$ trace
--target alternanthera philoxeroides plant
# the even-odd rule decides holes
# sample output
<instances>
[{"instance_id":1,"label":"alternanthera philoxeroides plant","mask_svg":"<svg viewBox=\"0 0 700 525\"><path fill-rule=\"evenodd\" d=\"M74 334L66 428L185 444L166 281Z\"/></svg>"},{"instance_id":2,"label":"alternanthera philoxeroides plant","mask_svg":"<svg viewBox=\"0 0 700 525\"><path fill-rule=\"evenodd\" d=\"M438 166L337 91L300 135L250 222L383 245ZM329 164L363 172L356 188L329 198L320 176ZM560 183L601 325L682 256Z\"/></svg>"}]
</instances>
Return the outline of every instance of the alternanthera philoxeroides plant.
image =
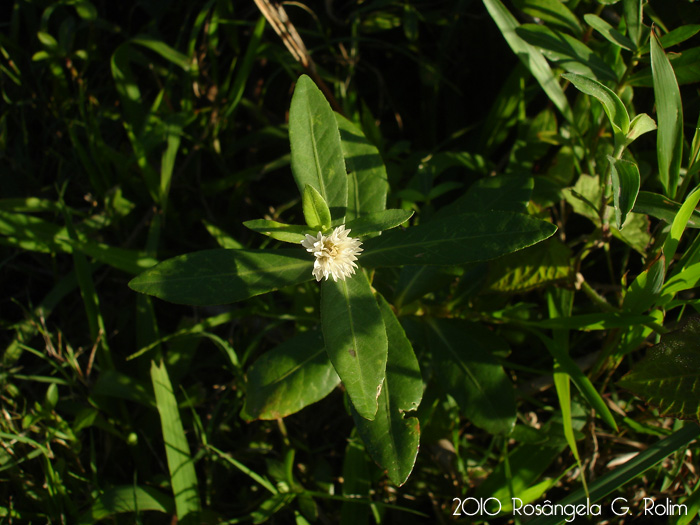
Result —
<instances>
[{"instance_id":1,"label":"alternanthera philoxeroides plant","mask_svg":"<svg viewBox=\"0 0 700 525\"><path fill-rule=\"evenodd\" d=\"M375 289L373 269L380 267L404 267L403 272L439 265L456 267L499 257L542 241L557 231L555 225L527 214L526 205L532 186L530 178L496 177L484 184L476 183L461 197L418 224L411 224L412 211L385 208L389 186L382 157L356 124L333 112L325 98L309 77L299 77L291 103L289 122L292 173L301 194L305 225L292 225L264 219L248 221L246 227L292 247L261 249L214 249L187 254L164 261L129 282L132 289L176 303L196 305L228 304L280 289L294 289L311 280L320 281L320 304L317 330L305 330L259 357L245 372L247 378L246 401L241 416L248 420L283 418L325 397L342 382L359 435L371 457L383 468L394 483L401 485L410 475L418 450L420 432L417 418L405 416L419 406L425 385L413 347L389 301ZM510 431L516 415L513 386L498 360L491 353L488 330L459 319L431 319L425 316L425 326L436 334L430 352L436 378L475 424L493 433ZM478 342L462 352L465 335Z\"/></svg>"}]
</instances>

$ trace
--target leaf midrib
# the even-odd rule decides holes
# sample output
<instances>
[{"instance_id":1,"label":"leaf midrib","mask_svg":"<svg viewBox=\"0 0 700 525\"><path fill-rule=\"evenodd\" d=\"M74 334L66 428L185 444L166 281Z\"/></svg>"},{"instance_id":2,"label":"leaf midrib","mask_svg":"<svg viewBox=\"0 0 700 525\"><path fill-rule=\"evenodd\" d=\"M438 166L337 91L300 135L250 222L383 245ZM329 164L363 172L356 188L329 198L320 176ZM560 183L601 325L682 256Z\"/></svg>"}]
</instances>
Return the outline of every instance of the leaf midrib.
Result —
<instances>
[{"instance_id":1,"label":"leaf midrib","mask_svg":"<svg viewBox=\"0 0 700 525\"><path fill-rule=\"evenodd\" d=\"M497 237L507 235L529 233L537 233L541 230L523 230L500 232L485 233L485 234L474 236L467 235L459 237L452 237L432 240L414 241L413 242L376 248L369 251L366 255L372 255L391 250L395 250L415 246L429 246L441 243L450 242L456 242L466 240L474 240L489 237ZM392 242L390 240L385 242Z\"/></svg>"},{"instance_id":2,"label":"leaf midrib","mask_svg":"<svg viewBox=\"0 0 700 525\"><path fill-rule=\"evenodd\" d=\"M262 385L264 389L265 388L269 388L277 385L291 375L297 372L305 365L316 358L319 355L325 351L325 347L324 347L312 354L282 375L277 378L273 382Z\"/></svg>"},{"instance_id":3,"label":"leaf midrib","mask_svg":"<svg viewBox=\"0 0 700 525\"><path fill-rule=\"evenodd\" d=\"M300 262L283 266L274 266L271 268L246 270L239 272L231 272L212 274L205 276L190 276L167 278L155 281L138 281L134 284L141 285L159 284L166 282L170 283L175 282L181 282L186 281L216 278L235 276L246 276L257 273L261 274L274 272L275 273L296 268L299 267L299 268L312 265L312 262L300 261Z\"/></svg>"}]
</instances>

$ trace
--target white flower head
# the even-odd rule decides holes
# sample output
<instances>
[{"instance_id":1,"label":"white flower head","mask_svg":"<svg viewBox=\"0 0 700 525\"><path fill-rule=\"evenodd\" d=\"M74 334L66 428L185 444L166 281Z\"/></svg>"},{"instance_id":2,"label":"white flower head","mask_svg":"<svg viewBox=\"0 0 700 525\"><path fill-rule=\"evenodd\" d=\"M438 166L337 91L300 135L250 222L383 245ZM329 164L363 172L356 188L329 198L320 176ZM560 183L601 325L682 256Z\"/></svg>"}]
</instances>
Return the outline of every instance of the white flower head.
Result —
<instances>
[{"instance_id":1,"label":"white flower head","mask_svg":"<svg viewBox=\"0 0 700 525\"><path fill-rule=\"evenodd\" d=\"M357 257L362 250L360 240L348 236L351 230L345 230L345 225L339 225L329 236L325 236L319 231L317 237L307 234L305 239L301 242L302 246L315 256L313 274L317 281L332 276L335 283L339 279L343 280L347 277L355 273Z\"/></svg>"}]
</instances>

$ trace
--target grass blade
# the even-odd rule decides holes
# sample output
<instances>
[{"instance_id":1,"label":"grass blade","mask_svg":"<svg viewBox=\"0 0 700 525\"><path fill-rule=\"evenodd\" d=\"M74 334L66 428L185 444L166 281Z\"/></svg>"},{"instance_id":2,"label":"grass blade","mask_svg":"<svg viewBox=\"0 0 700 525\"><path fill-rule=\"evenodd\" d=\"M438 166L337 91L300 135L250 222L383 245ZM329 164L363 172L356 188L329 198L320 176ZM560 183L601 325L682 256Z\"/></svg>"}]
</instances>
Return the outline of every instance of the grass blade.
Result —
<instances>
[{"instance_id":1,"label":"grass blade","mask_svg":"<svg viewBox=\"0 0 700 525\"><path fill-rule=\"evenodd\" d=\"M484 4L512 50L520 59L532 74L550 99L568 121L573 123L573 114L563 91L542 53L519 37L515 31L519 25L517 21L500 0L483 0Z\"/></svg>"},{"instance_id":2,"label":"grass blade","mask_svg":"<svg viewBox=\"0 0 700 525\"><path fill-rule=\"evenodd\" d=\"M151 377L161 422L172 489L175 499L175 504L179 523L183 525L195 525L199 523L199 514L201 510L198 487L197 476L194 468L194 464L179 413L176 398L166 368L162 362L159 367L152 361L151 372Z\"/></svg>"}]
</instances>

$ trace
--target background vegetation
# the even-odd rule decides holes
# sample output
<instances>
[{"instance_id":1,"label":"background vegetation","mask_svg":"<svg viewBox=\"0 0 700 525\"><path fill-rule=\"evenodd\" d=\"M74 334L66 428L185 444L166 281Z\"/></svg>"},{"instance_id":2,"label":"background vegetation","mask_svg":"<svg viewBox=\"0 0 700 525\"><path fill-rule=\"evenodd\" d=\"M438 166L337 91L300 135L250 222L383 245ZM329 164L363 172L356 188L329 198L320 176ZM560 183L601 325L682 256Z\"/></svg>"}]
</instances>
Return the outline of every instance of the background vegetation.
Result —
<instances>
[{"instance_id":1,"label":"background vegetation","mask_svg":"<svg viewBox=\"0 0 700 525\"><path fill-rule=\"evenodd\" d=\"M454 499L468 496L555 502L653 497L688 504L690 514L673 520L688 524L700 506L696 437L699 412L697 290L700 268L698 150L700 11L693 2L588 0L440 1L288 2L284 7L305 46L292 54L253 2L18 0L0 5L0 174L0 316L3 353L0 380L0 517L3 523L143 523L200 522L441 523L454 519ZM290 170L289 107L296 80L309 72L336 110L355 123L382 158L389 184L387 207L415 212L405 231L427 224L454 204L510 210L556 225L554 236L528 249L484 263L380 268L370 273L372 285L390 303L420 363L425 392L417 412L421 446L409 478L400 487L375 464L357 431L343 387L297 413L272 421L242 416L253 363L272 349L319 324L319 289L314 280L225 306L186 306L154 299L129 289L128 281L164 259L206 249L277 248L278 242L247 229L242 222L261 218L303 224L302 202ZM438 326L457 347L478 348L508 381L505 394L513 415L488 414L501 398L473 399L450 367L478 368L480 356L460 354L446 361L433 341ZM508 510L491 523L518 521ZM496 202L482 204L490 189Z\"/></svg>"}]
</instances>

